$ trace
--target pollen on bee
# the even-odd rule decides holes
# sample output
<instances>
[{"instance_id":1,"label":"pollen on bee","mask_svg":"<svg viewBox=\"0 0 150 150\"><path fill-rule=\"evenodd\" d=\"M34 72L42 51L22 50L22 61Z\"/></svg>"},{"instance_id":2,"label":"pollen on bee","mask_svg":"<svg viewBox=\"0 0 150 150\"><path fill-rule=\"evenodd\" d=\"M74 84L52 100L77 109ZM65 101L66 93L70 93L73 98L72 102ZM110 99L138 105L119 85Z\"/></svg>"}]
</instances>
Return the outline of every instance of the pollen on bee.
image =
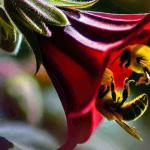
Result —
<instances>
[{"instance_id":1,"label":"pollen on bee","mask_svg":"<svg viewBox=\"0 0 150 150\"><path fill-rule=\"evenodd\" d=\"M102 79L101 84L104 85L110 84L114 77L113 76L113 72L108 68L106 68L103 75Z\"/></svg>"}]
</instances>

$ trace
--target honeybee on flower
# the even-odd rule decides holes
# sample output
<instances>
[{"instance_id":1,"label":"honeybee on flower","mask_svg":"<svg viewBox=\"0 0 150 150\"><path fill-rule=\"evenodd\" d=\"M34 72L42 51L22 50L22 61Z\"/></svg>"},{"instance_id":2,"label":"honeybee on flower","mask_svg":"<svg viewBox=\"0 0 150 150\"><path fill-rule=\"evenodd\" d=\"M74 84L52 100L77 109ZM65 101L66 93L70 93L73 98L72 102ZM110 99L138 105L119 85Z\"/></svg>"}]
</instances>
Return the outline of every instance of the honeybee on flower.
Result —
<instances>
[{"instance_id":1,"label":"honeybee on flower","mask_svg":"<svg viewBox=\"0 0 150 150\"><path fill-rule=\"evenodd\" d=\"M102 79L102 84L100 89L99 94L97 98L96 105L97 110L103 114L108 120L114 120L127 132L134 137L139 140L143 140L142 139L136 128L131 127L124 122L129 121L131 121L136 120L142 116L146 111L148 107L148 97L146 93L141 94L139 95L134 99L127 102L129 94L130 88L130 82L132 82L132 80L129 80L125 83L122 94L119 90L118 91L115 87L115 85L113 77L113 73L110 69L106 68Z\"/></svg>"}]
</instances>

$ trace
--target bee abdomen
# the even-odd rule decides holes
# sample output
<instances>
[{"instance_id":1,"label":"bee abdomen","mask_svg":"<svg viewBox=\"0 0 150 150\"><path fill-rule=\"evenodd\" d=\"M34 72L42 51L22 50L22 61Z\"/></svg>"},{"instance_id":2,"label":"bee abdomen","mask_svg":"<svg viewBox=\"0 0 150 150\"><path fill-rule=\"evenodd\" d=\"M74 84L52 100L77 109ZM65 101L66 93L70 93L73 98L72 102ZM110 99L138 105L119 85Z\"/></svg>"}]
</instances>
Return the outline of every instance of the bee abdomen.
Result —
<instances>
[{"instance_id":1,"label":"bee abdomen","mask_svg":"<svg viewBox=\"0 0 150 150\"><path fill-rule=\"evenodd\" d=\"M135 120L142 116L147 109L148 105L148 96L145 94L141 94L141 95L137 97L133 100L129 102L126 102L121 108L120 106L120 110L119 110L122 116L123 120L128 121Z\"/></svg>"}]
</instances>

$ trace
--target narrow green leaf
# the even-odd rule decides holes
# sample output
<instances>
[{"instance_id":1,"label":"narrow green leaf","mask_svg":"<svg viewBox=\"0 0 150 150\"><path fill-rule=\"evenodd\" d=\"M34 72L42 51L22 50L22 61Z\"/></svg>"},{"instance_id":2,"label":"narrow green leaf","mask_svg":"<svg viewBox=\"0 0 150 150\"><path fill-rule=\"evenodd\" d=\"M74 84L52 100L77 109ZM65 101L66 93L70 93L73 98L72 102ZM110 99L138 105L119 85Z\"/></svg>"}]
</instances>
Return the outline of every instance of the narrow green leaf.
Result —
<instances>
[{"instance_id":1,"label":"narrow green leaf","mask_svg":"<svg viewBox=\"0 0 150 150\"><path fill-rule=\"evenodd\" d=\"M52 20L51 24L59 26L65 26L69 24L70 24L69 21L64 13L59 9L52 4L47 2L47 1L36 0L32 0L34 4L40 8L42 10L48 15L48 19L51 19ZM50 20L47 21L50 23Z\"/></svg>"},{"instance_id":2,"label":"narrow green leaf","mask_svg":"<svg viewBox=\"0 0 150 150\"><path fill-rule=\"evenodd\" d=\"M36 39L36 35L35 35L34 31L30 30L27 28L26 27L20 19L20 15L16 9L11 5L13 4L8 1L5 1L5 8L7 11L9 15L12 19L12 20L17 27L22 33L25 37L27 41L29 44L29 45L33 51L36 59L36 73L37 73L40 67L42 60L41 52L39 48L38 43Z\"/></svg>"},{"instance_id":3,"label":"narrow green leaf","mask_svg":"<svg viewBox=\"0 0 150 150\"><path fill-rule=\"evenodd\" d=\"M29 18L34 21L35 25L37 22L34 20L38 20L38 22L42 22L47 23L51 25L61 26L65 26L69 24L69 22L67 18L63 12L59 9L53 5L45 1L37 0L28 0L24 1L20 0L15 1L15 0L10 1L8 2L13 4L12 5L17 11L21 9L26 15ZM9 0L6 0L5 4L7 2Z\"/></svg>"},{"instance_id":4,"label":"narrow green leaf","mask_svg":"<svg viewBox=\"0 0 150 150\"><path fill-rule=\"evenodd\" d=\"M8 17L5 12L1 7L0 9L0 48L3 52L12 53L16 54L18 51L22 40L22 36L21 33L19 33L11 23Z\"/></svg>"},{"instance_id":5,"label":"narrow green leaf","mask_svg":"<svg viewBox=\"0 0 150 150\"><path fill-rule=\"evenodd\" d=\"M79 1L71 0L46 0L51 4L52 4L56 6L68 8L78 9L81 8L79 9L84 8L91 7L92 6L100 0L95 0L85 1L87 2L83 1L81 1L77 0Z\"/></svg>"},{"instance_id":6,"label":"narrow green leaf","mask_svg":"<svg viewBox=\"0 0 150 150\"><path fill-rule=\"evenodd\" d=\"M18 11L21 17L20 19L27 27L36 32L40 34L42 34L49 37L50 35L51 37L51 31L47 28L45 24L38 19L34 18L30 18L20 9L18 9Z\"/></svg>"}]
</instances>

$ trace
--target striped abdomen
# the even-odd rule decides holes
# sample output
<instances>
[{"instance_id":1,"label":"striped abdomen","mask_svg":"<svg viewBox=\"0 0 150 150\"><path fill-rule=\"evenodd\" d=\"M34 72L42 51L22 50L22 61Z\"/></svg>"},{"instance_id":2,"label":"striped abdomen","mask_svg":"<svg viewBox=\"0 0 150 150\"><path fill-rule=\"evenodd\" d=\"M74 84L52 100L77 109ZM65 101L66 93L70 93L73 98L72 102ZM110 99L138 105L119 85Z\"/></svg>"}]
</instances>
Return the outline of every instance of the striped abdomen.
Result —
<instances>
[{"instance_id":1,"label":"striped abdomen","mask_svg":"<svg viewBox=\"0 0 150 150\"><path fill-rule=\"evenodd\" d=\"M122 119L123 120L128 121L135 120L142 116L147 109L148 107L148 96L145 94L141 94L141 95L132 100L133 101L127 102L116 111L121 115Z\"/></svg>"}]
</instances>

